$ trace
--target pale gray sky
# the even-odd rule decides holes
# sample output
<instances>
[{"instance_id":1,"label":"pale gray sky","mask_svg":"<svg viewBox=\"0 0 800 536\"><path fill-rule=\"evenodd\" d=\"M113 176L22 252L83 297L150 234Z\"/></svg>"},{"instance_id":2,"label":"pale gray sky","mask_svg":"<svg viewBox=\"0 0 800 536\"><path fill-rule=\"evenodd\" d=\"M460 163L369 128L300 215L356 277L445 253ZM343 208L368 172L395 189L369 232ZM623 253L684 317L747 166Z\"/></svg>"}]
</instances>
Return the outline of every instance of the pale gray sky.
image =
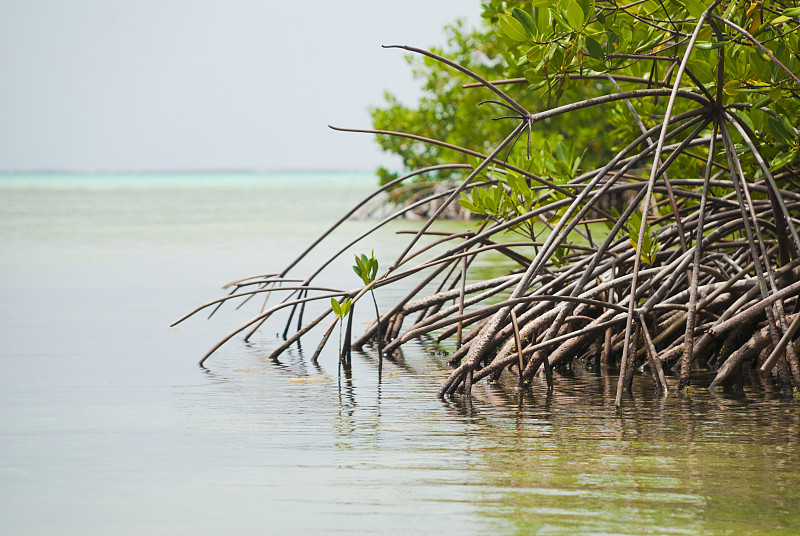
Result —
<instances>
[{"instance_id":1,"label":"pale gray sky","mask_svg":"<svg viewBox=\"0 0 800 536\"><path fill-rule=\"evenodd\" d=\"M443 25L464 17L473 26L480 23L480 0L303 0L0 0L0 170L59 170L104 171L237 169L286 170L370 169L395 161L379 152L371 136L332 132L326 124L369 128L368 106L381 103L384 89L390 89L405 101L414 101L420 83L414 81L401 51L381 49L380 44L408 44L423 48L444 43Z\"/></svg>"}]
</instances>

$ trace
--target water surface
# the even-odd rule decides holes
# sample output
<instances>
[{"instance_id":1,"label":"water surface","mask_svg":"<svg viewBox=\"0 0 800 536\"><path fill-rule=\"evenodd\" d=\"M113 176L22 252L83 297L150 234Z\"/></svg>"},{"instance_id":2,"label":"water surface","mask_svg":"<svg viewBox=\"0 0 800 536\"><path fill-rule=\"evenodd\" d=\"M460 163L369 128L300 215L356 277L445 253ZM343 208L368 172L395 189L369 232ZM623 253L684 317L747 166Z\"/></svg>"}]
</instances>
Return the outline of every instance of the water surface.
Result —
<instances>
[{"instance_id":1,"label":"water surface","mask_svg":"<svg viewBox=\"0 0 800 536\"><path fill-rule=\"evenodd\" d=\"M647 380L639 381L620 415L613 410L615 377L589 374L557 379L555 393L547 397L540 385L524 398L507 386L480 385L472 401L438 401L434 395L446 373L440 349L423 340L406 346L402 361L387 363L379 385L374 355L355 355L351 377L339 377L334 340L314 367L307 358L319 338L314 335L275 361L268 358L284 326L281 318L265 327L250 345L234 339L200 369L195 363L218 338L257 310L225 308L210 321L199 318L169 330L169 323L200 302L220 296L219 286L236 277L278 271L375 181L367 174L289 175L7 176L0 178L0 358L4 375L0 392L0 530L4 534L486 534L796 534L800 521L800 407L756 383L740 400L696 390L688 397L655 398ZM396 255L402 242L393 232L410 224L395 224L353 251L374 251L381 261ZM358 284L346 258L319 281L352 289ZM351 220L332 239L327 252L371 223ZM321 253L297 269L300 275L325 256ZM382 304L391 303L395 290L378 295Z\"/></svg>"}]
</instances>

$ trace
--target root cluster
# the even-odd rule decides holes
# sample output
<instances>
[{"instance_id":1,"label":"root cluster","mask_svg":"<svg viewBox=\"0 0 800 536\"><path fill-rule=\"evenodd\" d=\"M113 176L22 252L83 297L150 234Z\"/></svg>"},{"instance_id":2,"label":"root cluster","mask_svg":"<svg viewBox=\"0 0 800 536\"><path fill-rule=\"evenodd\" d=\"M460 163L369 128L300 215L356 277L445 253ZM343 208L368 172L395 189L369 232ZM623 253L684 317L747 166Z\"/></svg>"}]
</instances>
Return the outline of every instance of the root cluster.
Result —
<instances>
[{"instance_id":1,"label":"root cluster","mask_svg":"<svg viewBox=\"0 0 800 536\"><path fill-rule=\"evenodd\" d=\"M490 154L447 145L479 159L477 165L448 164L417 170L388 184L360 203L282 272L231 282L229 295L201 306L179 321L205 308L266 293L285 292L285 297L224 337L204 359L238 333L248 338L277 310L292 308L278 355L328 318L329 322L313 360L327 342L336 325L329 308L312 320L302 318L307 302L347 297L355 304L371 290L402 282L414 287L359 336L353 333L352 314L347 321L344 355L374 343L388 359L408 341L425 336L450 341L452 372L438 394L469 396L473 383L511 373L525 387L540 372L552 389L552 369L579 366L618 369L617 404L637 371L651 375L658 392L686 388L699 367L717 372L710 387L740 387L744 373L752 367L790 391L799 389L798 330L800 323L800 189L794 168L768 169L748 128L707 92L673 88L653 88L622 91L531 114L492 84L458 67L499 96L517 124ZM611 102L669 98L664 120L649 128L638 119L642 131L604 165L562 184L514 166L504 158L525 131L545 118ZM429 217L392 264L369 285L349 290L312 286L312 282L330 262L389 221L428 206ZM442 170L461 171L463 180L433 189L397 210L342 247L308 277L288 280L288 272L339 224L383 192L419 175L432 175ZM528 208L488 215L477 229L466 223L464 232L433 232L430 225L454 208L460 196L479 188L500 187L507 196L516 196L509 175L521 177L539 200ZM488 280L470 281L470 266L481 256L503 254L515 265L504 275ZM693 159L702 163L696 176L670 175L677 159ZM608 199L621 195L631 201L617 214L608 212ZM381 131L417 141L443 144L410 134ZM512 243L509 231L531 230ZM674 102L682 102L684 112L671 115ZM441 61L435 54L405 47ZM434 237L421 247L420 237Z\"/></svg>"}]
</instances>

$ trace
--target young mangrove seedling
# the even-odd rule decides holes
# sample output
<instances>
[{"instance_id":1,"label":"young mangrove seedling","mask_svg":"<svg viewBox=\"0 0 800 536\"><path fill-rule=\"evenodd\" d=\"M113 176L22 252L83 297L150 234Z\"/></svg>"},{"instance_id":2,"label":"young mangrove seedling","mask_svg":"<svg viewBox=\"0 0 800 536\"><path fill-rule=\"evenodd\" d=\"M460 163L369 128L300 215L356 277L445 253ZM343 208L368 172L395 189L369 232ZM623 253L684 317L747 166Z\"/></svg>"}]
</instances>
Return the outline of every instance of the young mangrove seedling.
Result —
<instances>
[{"instance_id":1,"label":"young mangrove seedling","mask_svg":"<svg viewBox=\"0 0 800 536\"><path fill-rule=\"evenodd\" d=\"M353 267L354 272L360 277L364 285L368 285L374 281L377 275L379 265L377 260L374 256L374 251L372 251L369 259L365 254L355 255L355 260L356 264ZM379 382L382 371L382 359L383 355L381 342L382 334L380 319L380 315L373 288L369 290L372 297L375 309L377 326L376 338L379 358Z\"/></svg>"},{"instance_id":2,"label":"young mangrove seedling","mask_svg":"<svg viewBox=\"0 0 800 536\"><path fill-rule=\"evenodd\" d=\"M350 312L352 303L350 298L344 298L340 303L332 296L331 301L331 306L334 313L339 320L339 364L341 367L342 361L342 321Z\"/></svg>"}]
</instances>

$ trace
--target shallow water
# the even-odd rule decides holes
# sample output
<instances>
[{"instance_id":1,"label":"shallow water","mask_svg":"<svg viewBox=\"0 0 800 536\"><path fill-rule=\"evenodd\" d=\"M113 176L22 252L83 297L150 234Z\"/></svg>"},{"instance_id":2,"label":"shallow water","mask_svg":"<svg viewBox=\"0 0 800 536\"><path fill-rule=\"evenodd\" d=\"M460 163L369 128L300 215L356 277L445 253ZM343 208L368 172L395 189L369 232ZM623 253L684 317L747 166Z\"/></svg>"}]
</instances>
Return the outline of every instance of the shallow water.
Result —
<instances>
[{"instance_id":1,"label":"shallow water","mask_svg":"<svg viewBox=\"0 0 800 536\"><path fill-rule=\"evenodd\" d=\"M513 534L796 534L800 521L800 406L757 384L740 400L696 390L689 397L654 398L648 379L638 380L620 415L613 408L615 378L589 374L557 379L555 393L548 397L540 387L523 399L510 387L480 385L471 402L437 400L435 394L445 373L440 349L423 342L406 345L402 362L385 363L380 385L373 356L355 354L351 377L339 377L334 340L315 367L308 361L318 335L274 361L267 358L284 323L271 322L249 346L234 339L200 369L195 363L220 336L249 317L257 307L226 308L209 321L199 317L170 330L169 323L202 301L221 296L218 287L230 279L278 270L373 184L369 175L342 174L322 176L33 176L0 178L0 357L4 374L0 391L0 531L4 534L406 534L410 533ZM381 261L396 255L402 239L393 234L402 224L388 228L353 251L374 251ZM347 257L320 281L349 288L357 285ZM337 245L370 223L352 220L330 242ZM389 292L378 295L382 304L392 302Z\"/></svg>"}]
</instances>

